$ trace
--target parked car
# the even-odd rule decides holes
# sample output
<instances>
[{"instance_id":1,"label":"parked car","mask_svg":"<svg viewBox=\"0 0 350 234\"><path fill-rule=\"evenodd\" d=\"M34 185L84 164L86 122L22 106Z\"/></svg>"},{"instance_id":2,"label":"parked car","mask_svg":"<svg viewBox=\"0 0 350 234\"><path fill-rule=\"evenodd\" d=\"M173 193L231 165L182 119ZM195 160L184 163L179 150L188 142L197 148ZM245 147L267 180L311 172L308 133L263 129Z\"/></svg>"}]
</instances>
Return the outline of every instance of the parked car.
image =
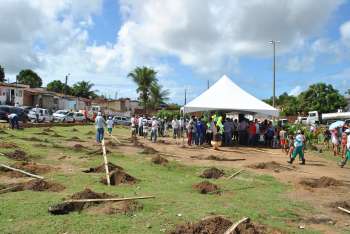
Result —
<instances>
[{"instance_id":1,"label":"parked car","mask_svg":"<svg viewBox=\"0 0 350 234\"><path fill-rule=\"evenodd\" d=\"M83 113L78 112L74 112L73 115L74 121L78 122L82 122L86 121L86 119Z\"/></svg>"},{"instance_id":2,"label":"parked car","mask_svg":"<svg viewBox=\"0 0 350 234\"><path fill-rule=\"evenodd\" d=\"M60 110L56 111L53 115L53 117L54 121L61 122L72 122L76 121L74 119L74 115L73 113L66 110Z\"/></svg>"},{"instance_id":3,"label":"parked car","mask_svg":"<svg viewBox=\"0 0 350 234\"><path fill-rule=\"evenodd\" d=\"M116 116L113 118L114 124L119 125L130 126L131 124L131 119L130 117L126 117Z\"/></svg>"},{"instance_id":4,"label":"parked car","mask_svg":"<svg viewBox=\"0 0 350 234\"><path fill-rule=\"evenodd\" d=\"M53 121L53 117L50 114L49 110L41 108L37 108L39 112L38 121L41 122L51 122ZM34 108L30 110L28 114L28 118L31 122L35 122L37 117L36 114L36 108Z\"/></svg>"},{"instance_id":5,"label":"parked car","mask_svg":"<svg viewBox=\"0 0 350 234\"><path fill-rule=\"evenodd\" d=\"M22 108L5 105L0 105L0 120L4 120L8 122L8 115L12 113L16 113L18 115L19 121L26 122L28 119L28 117L24 110Z\"/></svg>"}]
</instances>

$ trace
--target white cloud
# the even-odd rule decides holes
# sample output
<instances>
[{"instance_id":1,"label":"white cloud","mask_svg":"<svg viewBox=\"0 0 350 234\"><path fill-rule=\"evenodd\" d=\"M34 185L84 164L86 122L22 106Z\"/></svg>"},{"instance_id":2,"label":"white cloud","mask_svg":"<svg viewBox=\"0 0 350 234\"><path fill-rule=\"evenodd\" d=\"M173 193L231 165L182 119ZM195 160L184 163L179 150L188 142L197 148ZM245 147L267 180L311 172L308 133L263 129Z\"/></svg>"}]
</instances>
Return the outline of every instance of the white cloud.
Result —
<instances>
[{"instance_id":1,"label":"white cloud","mask_svg":"<svg viewBox=\"0 0 350 234\"><path fill-rule=\"evenodd\" d=\"M297 56L290 58L287 65L287 69L290 71L295 72L308 71L312 71L313 69L315 58L314 56Z\"/></svg>"},{"instance_id":2,"label":"white cloud","mask_svg":"<svg viewBox=\"0 0 350 234\"><path fill-rule=\"evenodd\" d=\"M347 45L350 46L350 21L348 21L344 23L340 26L340 32L342 41Z\"/></svg>"},{"instance_id":3,"label":"white cloud","mask_svg":"<svg viewBox=\"0 0 350 234\"><path fill-rule=\"evenodd\" d=\"M298 85L298 86L295 87L291 90L290 91L288 94L292 96L298 96L302 91L302 87Z\"/></svg>"}]
</instances>

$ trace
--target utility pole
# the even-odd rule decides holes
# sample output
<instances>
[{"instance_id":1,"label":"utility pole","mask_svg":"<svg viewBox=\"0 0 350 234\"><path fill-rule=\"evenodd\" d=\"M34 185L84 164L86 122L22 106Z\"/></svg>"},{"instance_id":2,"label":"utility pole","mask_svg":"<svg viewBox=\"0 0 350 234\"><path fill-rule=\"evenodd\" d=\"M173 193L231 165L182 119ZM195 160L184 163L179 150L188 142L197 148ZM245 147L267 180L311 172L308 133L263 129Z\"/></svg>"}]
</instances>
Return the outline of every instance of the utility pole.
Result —
<instances>
[{"instance_id":1,"label":"utility pole","mask_svg":"<svg viewBox=\"0 0 350 234\"><path fill-rule=\"evenodd\" d=\"M185 87L185 92L184 105L188 104L187 103L187 89Z\"/></svg>"},{"instance_id":2,"label":"utility pole","mask_svg":"<svg viewBox=\"0 0 350 234\"><path fill-rule=\"evenodd\" d=\"M208 90L210 86L209 81L208 79L207 81L207 88Z\"/></svg>"},{"instance_id":3,"label":"utility pole","mask_svg":"<svg viewBox=\"0 0 350 234\"><path fill-rule=\"evenodd\" d=\"M275 92L276 76L276 43L280 43L280 41L273 40L269 41L273 46L273 101L272 99L273 103L273 107L275 107L275 97L276 99Z\"/></svg>"},{"instance_id":4,"label":"utility pole","mask_svg":"<svg viewBox=\"0 0 350 234\"><path fill-rule=\"evenodd\" d=\"M65 77L65 82L64 93L64 97L66 97L67 93L67 88L68 76L70 76L70 73L68 73Z\"/></svg>"}]
</instances>

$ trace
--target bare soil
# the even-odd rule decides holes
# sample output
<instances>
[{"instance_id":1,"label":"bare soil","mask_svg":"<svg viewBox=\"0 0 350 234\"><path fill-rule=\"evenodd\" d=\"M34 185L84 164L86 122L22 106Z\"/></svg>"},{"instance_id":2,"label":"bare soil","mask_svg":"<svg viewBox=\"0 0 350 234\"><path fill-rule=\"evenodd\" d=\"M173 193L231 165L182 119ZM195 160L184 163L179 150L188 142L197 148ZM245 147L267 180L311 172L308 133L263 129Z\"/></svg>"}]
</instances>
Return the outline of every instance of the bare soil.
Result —
<instances>
[{"instance_id":1,"label":"bare soil","mask_svg":"<svg viewBox=\"0 0 350 234\"><path fill-rule=\"evenodd\" d=\"M200 176L200 177L210 179L217 179L223 176L224 175L224 171L216 168L214 167L210 167L212 168L205 169Z\"/></svg>"},{"instance_id":2,"label":"bare soil","mask_svg":"<svg viewBox=\"0 0 350 234\"><path fill-rule=\"evenodd\" d=\"M159 155L156 156L151 159L152 163L160 165L164 165L168 164L169 161L165 158L164 158Z\"/></svg>"},{"instance_id":3,"label":"bare soil","mask_svg":"<svg viewBox=\"0 0 350 234\"><path fill-rule=\"evenodd\" d=\"M86 150L86 147L80 144L74 144L73 147L73 149L77 151L81 151Z\"/></svg>"},{"instance_id":4,"label":"bare soil","mask_svg":"<svg viewBox=\"0 0 350 234\"><path fill-rule=\"evenodd\" d=\"M145 146L141 147L144 149L139 153L142 154L154 154L158 153L158 151L151 147Z\"/></svg>"},{"instance_id":5,"label":"bare soil","mask_svg":"<svg viewBox=\"0 0 350 234\"><path fill-rule=\"evenodd\" d=\"M316 188L324 188L332 186L342 186L343 184L343 182L330 177L322 176L324 177L318 178L320 179L308 178L302 179L300 182L300 184L307 187Z\"/></svg>"},{"instance_id":6,"label":"bare soil","mask_svg":"<svg viewBox=\"0 0 350 234\"><path fill-rule=\"evenodd\" d=\"M214 194L218 194L220 193L219 188L218 186L214 184L209 182L210 181L204 181L197 184L194 184L192 187L200 193L203 194L209 194L207 193Z\"/></svg>"},{"instance_id":7,"label":"bare soil","mask_svg":"<svg viewBox=\"0 0 350 234\"><path fill-rule=\"evenodd\" d=\"M14 143L12 143L0 142L0 148L18 148L18 146Z\"/></svg>"},{"instance_id":8,"label":"bare soil","mask_svg":"<svg viewBox=\"0 0 350 234\"><path fill-rule=\"evenodd\" d=\"M242 161L247 159L241 158L236 159L224 158L213 155L211 155L203 159L208 160L223 161Z\"/></svg>"},{"instance_id":9,"label":"bare soil","mask_svg":"<svg viewBox=\"0 0 350 234\"><path fill-rule=\"evenodd\" d=\"M81 142L85 142L85 140L83 140L76 136L74 136L68 139L65 140L69 141Z\"/></svg>"},{"instance_id":10,"label":"bare soil","mask_svg":"<svg viewBox=\"0 0 350 234\"><path fill-rule=\"evenodd\" d=\"M133 184L137 182L138 180L124 171L119 169L115 169L115 170L110 172L110 181L111 185L129 184ZM105 177L102 177L101 179L101 183L106 184L107 184L107 181Z\"/></svg>"},{"instance_id":11,"label":"bare soil","mask_svg":"<svg viewBox=\"0 0 350 234\"><path fill-rule=\"evenodd\" d=\"M14 152L12 152L4 153L5 156L11 159L19 161L27 161L28 159L28 158L25 152L21 150L16 149Z\"/></svg>"},{"instance_id":12,"label":"bare soil","mask_svg":"<svg viewBox=\"0 0 350 234\"><path fill-rule=\"evenodd\" d=\"M57 183L52 182L48 182L44 180L40 179L35 179L25 182L10 184L5 187L9 188L13 188L14 189L7 191L10 192L14 192L26 190L38 191L42 191L59 192L65 189L66 188L62 185Z\"/></svg>"},{"instance_id":13,"label":"bare soil","mask_svg":"<svg viewBox=\"0 0 350 234\"><path fill-rule=\"evenodd\" d=\"M227 219L220 216L215 216L217 217L212 217L204 219L196 223L185 223L187 224L177 226L175 230L170 232L170 234L222 234L232 226L234 223ZM239 225L233 233L236 234L262 234L267 233L266 228L261 225L255 225L248 220L248 222L243 223ZM268 233L278 233L274 231Z\"/></svg>"},{"instance_id":14,"label":"bare soil","mask_svg":"<svg viewBox=\"0 0 350 234\"><path fill-rule=\"evenodd\" d=\"M278 163L274 161L269 161L271 162L262 162L255 164L254 164L247 166L254 169L260 169L271 170L286 171L291 170L285 167L280 167L282 166Z\"/></svg>"},{"instance_id":15,"label":"bare soil","mask_svg":"<svg viewBox=\"0 0 350 234\"><path fill-rule=\"evenodd\" d=\"M12 167L23 170L27 172L28 172L39 175L47 173L53 170L53 168L47 165L38 164L31 162L18 162L11 165L11 167ZM2 172L11 177L26 177L26 175L22 173L5 168L0 168L0 172Z\"/></svg>"},{"instance_id":16,"label":"bare soil","mask_svg":"<svg viewBox=\"0 0 350 234\"><path fill-rule=\"evenodd\" d=\"M89 170L85 170L82 172L89 173L104 173L105 171L105 166L104 164L100 164L102 165L92 168L87 169ZM110 162L108 162L108 167L109 171L112 171L116 169L123 170L123 168Z\"/></svg>"},{"instance_id":17,"label":"bare soil","mask_svg":"<svg viewBox=\"0 0 350 234\"><path fill-rule=\"evenodd\" d=\"M118 214L129 215L133 215L134 213L143 209L143 205L140 203L136 201L128 200L129 201L110 202L106 202L97 206L89 208L87 213L96 214L101 214L114 215Z\"/></svg>"}]
</instances>

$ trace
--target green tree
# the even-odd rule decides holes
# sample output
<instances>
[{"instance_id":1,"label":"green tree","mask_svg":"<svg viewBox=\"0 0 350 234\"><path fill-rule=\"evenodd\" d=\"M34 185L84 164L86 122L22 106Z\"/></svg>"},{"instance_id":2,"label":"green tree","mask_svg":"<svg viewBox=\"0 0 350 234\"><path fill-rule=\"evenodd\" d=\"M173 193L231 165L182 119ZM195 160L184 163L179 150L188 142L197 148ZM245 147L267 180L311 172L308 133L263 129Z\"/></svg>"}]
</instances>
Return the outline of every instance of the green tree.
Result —
<instances>
[{"instance_id":1,"label":"green tree","mask_svg":"<svg viewBox=\"0 0 350 234\"><path fill-rule=\"evenodd\" d=\"M338 90L334 89L332 85L328 85L323 83L318 83L312 85L305 91L300 94L298 98L300 105L301 110L306 113L309 111L318 111L322 113L333 112L338 110L336 109L344 108L347 104L345 98L340 94Z\"/></svg>"},{"instance_id":2,"label":"green tree","mask_svg":"<svg viewBox=\"0 0 350 234\"><path fill-rule=\"evenodd\" d=\"M50 82L47 85L47 90L50 91L60 93L64 93L65 89L65 84L63 83L59 80L54 80ZM67 85L66 90L67 88L67 94L70 95L72 94L72 89L71 87Z\"/></svg>"},{"instance_id":3,"label":"green tree","mask_svg":"<svg viewBox=\"0 0 350 234\"><path fill-rule=\"evenodd\" d=\"M5 78L5 73L4 69L0 64L0 82L5 82L6 81Z\"/></svg>"},{"instance_id":4,"label":"green tree","mask_svg":"<svg viewBox=\"0 0 350 234\"><path fill-rule=\"evenodd\" d=\"M161 85L159 85L155 82L152 83L150 90L150 107L154 109L157 109L160 105L165 104L169 100L168 95L169 97L169 90L164 90Z\"/></svg>"},{"instance_id":5,"label":"green tree","mask_svg":"<svg viewBox=\"0 0 350 234\"><path fill-rule=\"evenodd\" d=\"M275 102L276 100L276 105L281 111L280 115L281 114L283 116L298 115L298 112L300 112L299 104L298 99L296 96L289 95L285 92L280 95L281 96L276 97ZM269 104L272 105L272 96L271 98L264 100L262 100Z\"/></svg>"},{"instance_id":6,"label":"green tree","mask_svg":"<svg viewBox=\"0 0 350 234\"><path fill-rule=\"evenodd\" d=\"M157 79L156 76L157 72L150 68L146 67L136 67L133 71L128 74L128 77L132 79L136 84L137 85L137 89L136 90L139 95L139 99L141 103L141 105L144 107L146 114L148 109L150 100L150 96L152 84L157 83Z\"/></svg>"},{"instance_id":7,"label":"green tree","mask_svg":"<svg viewBox=\"0 0 350 234\"><path fill-rule=\"evenodd\" d=\"M26 69L21 71L20 72L16 78L18 83L23 84L29 85L31 88L35 88L43 86L42 85L42 80L35 72L30 69Z\"/></svg>"},{"instance_id":8,"label":"green tree","mask_svg":"<svg viewBox=\"0 0 350 234\"><path fill-rule=\"evenodd\" d=\"M77 82L77 83L73 85L72 90L72 94L79 97L88 98L93 98L97 97L96 93L94 93L98 90L92 90L92 88L94 85L94 84L87 81L80 81L82 82Z\"/></svg>"}]
</instances>

